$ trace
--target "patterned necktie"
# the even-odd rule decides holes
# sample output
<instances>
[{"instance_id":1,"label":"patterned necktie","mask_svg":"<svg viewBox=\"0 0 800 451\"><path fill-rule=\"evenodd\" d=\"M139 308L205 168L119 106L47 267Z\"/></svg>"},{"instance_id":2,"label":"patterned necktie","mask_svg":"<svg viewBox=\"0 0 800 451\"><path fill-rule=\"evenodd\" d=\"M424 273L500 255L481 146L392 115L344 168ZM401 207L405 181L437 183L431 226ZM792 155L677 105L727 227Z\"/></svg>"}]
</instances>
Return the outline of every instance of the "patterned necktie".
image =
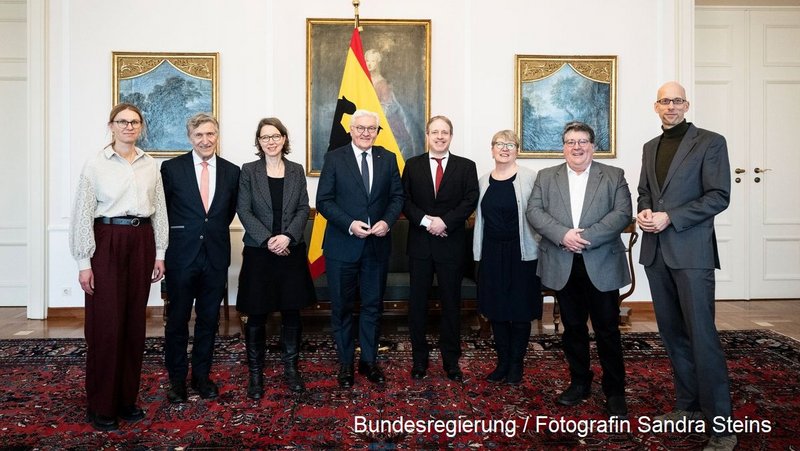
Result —
<instances>
[{"instance_id":1,"label":"patterned necktie","mask_svg":"<svg viewBox=\"0 0 800 451\"><path fill-rule=\"evenodd\" d=\"M366 151L362 152L361 169L362 180L364 184L365 189L368 195L370 192L370 180L369 167L367 161L367 155L368 155Z\"/></svg>"},{"instance_id":2,"label":"patterned necktie","mask_svg":"<svg viewBox=\"0 0 800 451\"><path fill-rule=\"evenodd\" d=\"M432 159L436 161L438 165L436 169L435 180L435 192L434 190L435 195L438 195L439 188L443 177L443 170L442 161L447 157L438 158L432 157Z\"/></svg>"},{"instance_id":3,"label":"patterned necktie","mask_svg":"<svg viewBox=\"0 0 800 451\"><path fill-rule=\"evenodd\" d=\"M204 161L200 163L203 167L201 172L200 181L200 191L201 197L205 211L208 212L209 208L209 177L208 162Z\"/></svg>"}]
</instances>

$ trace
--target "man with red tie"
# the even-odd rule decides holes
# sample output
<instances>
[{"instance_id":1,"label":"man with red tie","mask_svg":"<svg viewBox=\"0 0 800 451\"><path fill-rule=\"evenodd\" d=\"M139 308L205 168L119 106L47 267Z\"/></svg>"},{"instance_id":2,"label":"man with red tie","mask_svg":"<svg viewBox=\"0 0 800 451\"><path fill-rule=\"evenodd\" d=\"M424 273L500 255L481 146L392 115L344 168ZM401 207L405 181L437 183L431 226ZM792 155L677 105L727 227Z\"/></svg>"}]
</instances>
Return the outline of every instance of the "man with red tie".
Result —
<instances>
[{"instance_id":1,"label":"man with red tie","mask_svg":"<svg viewBox=\"0 0 800 451\"><path fill-rule=\"evenodd\" d=\"M204 400L218 396L218 387L210 378L214 342L218 325L220 305L225 293L231 254L229 226L236 212L240 167L216 155L219 125L215 118L205 113L200 113L187 120L187 133L193 150L163 163L161 169L170 228L169 235L171 249L166 252L165 263L168 274L166 281L169 304L165 332L165 363L169 374L170 386L167 396L171 403L186 402L188 398L186 386L189 364L187 356L189 333L188 325L194 304L196 315L192 356L192 386Z\"/></svg>"},{"instance_id":2,"label":"man with red tie","mask_svg":"<svg viewBox=\"0 0 800 451\"><path fill-rule=\"evenodd\" d=\"M463 376L458 363L461 354L460 329L461 283L463 278L466 243L465 223L477 206L479 192L476 166L473 161L450 153L449 148L452 138L452 123L446 116L434 116L427 122L426 131L429 152L407 160L402 179L405 194L404 213L409 221L407 248L410 276L409 321L413 361L410 377L417 380L425 378L428 365L429 346L426 340L426 328L428 305L435 273L438 283L438 292L442 311L439 343L445 375L453 381L462 382Z\"/></svg>"}]
</instances>

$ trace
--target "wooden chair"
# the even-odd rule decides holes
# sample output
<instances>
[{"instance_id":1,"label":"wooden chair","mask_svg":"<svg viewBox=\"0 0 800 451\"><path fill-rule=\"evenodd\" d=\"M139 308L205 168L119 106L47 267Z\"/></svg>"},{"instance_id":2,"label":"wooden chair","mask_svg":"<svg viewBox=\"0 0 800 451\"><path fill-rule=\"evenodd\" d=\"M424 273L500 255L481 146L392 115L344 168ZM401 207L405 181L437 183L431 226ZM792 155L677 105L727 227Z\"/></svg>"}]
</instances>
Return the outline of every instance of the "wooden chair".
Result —
<instances>
[{"instance_id":1,"label":"wooden chair","mask_svg":"<svg viewBox=\"0 0 800 451\"><path fill-rule=\"evenodd\" d=\"M630 271L631 283L627 291L620 293L618 301L618 305L620 305L620 325L629 325L631 311L630 307L621 307L622 302L634 292L636 284L636 277L632 251L639 238L639 234L636 228L636 221L633 217L631 223L623 230L622 234L629 234L628 243L625 252L627 253L629 270ZM552 297L554 302L553 311L553 321L556 333L559 331L560 322L560 308L558 302L556 291L543 286L542 297Z\"/></svg>"}]
</instances>

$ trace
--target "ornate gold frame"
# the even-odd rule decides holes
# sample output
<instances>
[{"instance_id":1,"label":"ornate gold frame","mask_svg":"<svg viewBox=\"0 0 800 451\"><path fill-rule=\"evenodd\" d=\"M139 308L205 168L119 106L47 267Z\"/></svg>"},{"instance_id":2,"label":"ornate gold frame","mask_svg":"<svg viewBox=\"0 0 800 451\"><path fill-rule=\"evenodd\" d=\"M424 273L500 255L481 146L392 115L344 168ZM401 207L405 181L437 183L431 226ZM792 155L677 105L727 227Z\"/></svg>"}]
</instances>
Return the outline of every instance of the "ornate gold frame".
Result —
<instances>
[{"instance_id":1,"label":"ornate gold frame","mask_svg":"<svg viewBox=\"0 0 800 451\"><path fill-rule=\"evenodd\" d=\"M335 106L354 23L353 19L307 18L306 23L307 38L306 67L306 170L308 176L319 176L321 168L321 159L328 146L328 139L333 120L333 110L328 111L323 102ZM399 65L390 73L396 93L407 87L418 98L425 96L417 102L400 98L399 103L412 106L411 122L413 131L422 135L414 154L425 153L424 128L430 113L431 37L431 20L381 19L360 19L362 41L365 52L372 47L391 47L397 58L413 59L409 64ZM391 38L400 36L412 41L414 45L406 45ZM398 133L393 130L396 137Z\"/></svg>"},{"instance_id":2,"label":"ornate gold frame","mask_svg":"<svg viewBox=\"0 0 800 451\"><path fill-rule=\"evenodd\" d=\"M150 129L158 125L164 131L162 134L172 143L185 142L185 146L176 145L151 147L139 140L143 150L156 157L172 157L191 150L185 131L185 123L189 116L199 112L210 112L214 117L219 118L218 86L218 53L183 53L139 52L112 52L113 70L112 97L114 105L122 101L121 97L130 94L121 92L121 85L124 81L141 77L156 76L155 72L165 61L189 80L198 80L202 82L200 91L201 103L206 104L210 101L211 106L210 111L204 108L189 108L185 105L176 105L184 109L183 114L178 117L167 113L164 117L153 117L154 113L148 113L154 108L147 108L146 102L149 101L149 96L138 99L146 105L133 102L142 109ZM143 81L144 86L158 80ZM210 93L205 88L210 82Z\"/></svg>"},{"instance_id":3,"label":"ornate gold frame","mask_svg":"<svg viewBox=\"0 0 800 451\"><path fill-rule=\"evenodd\" d=\"M594 128L596 135L595 158L616 158L616 106L617 56L569 56L515 55L515 129L521 140L520 158L560 158L564 155L561 143L561 131L566 122L574 120L585 122ZM569 78L590 90L578 92L564 88L569 86ZM579 114L573 116L564 105L554 105L549 101L554 99L561 104L574 105ZM529 113L527 118L523 109L525 100L529 101L529 109L539 107L539 114ZM537 105L532 105L532 100L538 101ZM524 91L527 86L528 98ZM558 73L558 78L550 78ZM567 66L570 70L562 71Z\"/></svg>"}]
</instances>

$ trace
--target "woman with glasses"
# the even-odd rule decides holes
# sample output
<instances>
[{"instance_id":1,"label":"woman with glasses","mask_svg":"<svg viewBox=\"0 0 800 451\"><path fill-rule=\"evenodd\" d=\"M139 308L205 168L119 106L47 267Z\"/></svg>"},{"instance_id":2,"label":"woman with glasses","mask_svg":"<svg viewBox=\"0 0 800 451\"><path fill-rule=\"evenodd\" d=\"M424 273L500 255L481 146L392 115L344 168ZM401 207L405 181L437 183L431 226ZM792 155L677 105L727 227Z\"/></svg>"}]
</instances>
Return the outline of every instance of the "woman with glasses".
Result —
<instances>
[{"instance_id":1,"label":"woman with glasses","mask_svg":"<svg viewBox=\"0 0 800 451\"><path fill-rule=\"evenodd\" d=\"M490 320L497 354L496 368L485 379L491 382L521 383L523 375L524 359L531 330L531 321L542 316L542 301L539 279L536 274L538 252L533 229L525 217L526 209L536 176L536 171L517 165L519 139L512 130L501 130L494 135L491 142L491 154L495 164L494 169L479 179L480 197L476 215L473 244L474 260L479 261L477 282L479 311Z\"/></svg>"},{"instance_id":2,"label":"woman with glasses","mask_svg":"<svg viewBox=\"0 0 800 451\"><path fill-rule=\"evenodd\" d=\"M285 381L292 392L302 392L305 388L298 364L301 341L301 326L300 309L316 302L313 283L308 269L304 231L310 210L304 168L284 157L291 151L287 129L278 118L265 118L258 123L255 136L255 145L259 160L242 165L237 211L245 231L243 257L236 309L246 316L245 337L249 374L247 397L258 400L263 396L263 375L266 340L265 322L272 312L281 311L281 325L280 340Z\"/></svg>"},{"instance_id":3,"label":"woman with glasses","mask_svg":"<svg viewBox=\"0 0 800 451\"><path fill-rule=\"evenodd\" d=\"M159 170L155 160L135 145L146 127L140 109L131 104L121 103L111 110L108 122L112 142L84 164L79 180L70 228L70 249L79 266L79 282L85 294L85 336L87 344L86 373L87 419L96 430L107 431L118 429L118 418L131 422L141 420L146 414L137 405L145 340L146 308L151 285L164 277L164 257L168 242L168 226L164 192Z\"/></svg>"}]
</instances>

